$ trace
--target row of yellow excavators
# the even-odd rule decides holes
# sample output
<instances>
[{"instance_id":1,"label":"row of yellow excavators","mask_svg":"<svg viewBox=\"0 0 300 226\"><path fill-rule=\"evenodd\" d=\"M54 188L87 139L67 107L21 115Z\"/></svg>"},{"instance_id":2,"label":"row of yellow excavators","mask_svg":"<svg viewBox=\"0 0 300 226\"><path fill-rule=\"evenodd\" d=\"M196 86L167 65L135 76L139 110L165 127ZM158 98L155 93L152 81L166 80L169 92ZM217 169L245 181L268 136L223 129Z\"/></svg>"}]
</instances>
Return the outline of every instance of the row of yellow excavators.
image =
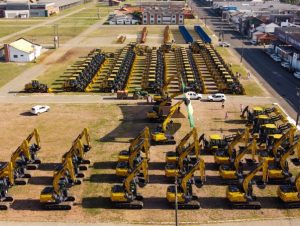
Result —
<instances>
[{"instance_id":1,"label":"row of yellow excavators","mask_svg":"<svg viewBox=\"0 0 300 226\"><path fill-rule=\"evenodd\" d=\"M265 188L267 184L279 184L277 191L278 197L287 208L300 208L300 173L294 177L289 170L289 158L295 164L299 163L300 155L300 142L295 125L289 123L277 107L268 108L256 107L251 110L247 106L241 114L242 119L246 122L245 129L232 135L222 137L217 134L212 134L206 139L205 135L198 136L196 128L192 128L190 132L185 135L173 151L166 154L165 176L172 180L173 185L168 186L166 196L167 200L173 207L177 200L178 208L189 209L197 209L201 207L197 196L193 192L193 185L200 188L206 181L204 160L202 155L213 155L215 164L218 168L220 176L227 186L226 197L233 208L246 209L258 209L262 206L253 193L253 185L255 184L260 188ZM143 187L149 182L148 165L150 158L150 145L176 144L174 137L168 132L173 123L171 118L185 100L181 100L171 106L168 115L163 114L162 107L171 102L172 98L161 96L153 107L152 111L147 113L147 118L160 123L156 130L151 133L148 126L132 141L128 150L120 152L116 170L116 174L124 179L122 185L114 185L111 191L111 201L119 208L143 208L143 198L137 191L137 187Z\"/></svg>"},{"instance_id":2,"label":"row of yellow excavators","mask_svg":"<svg viewBox=\"0 0 300 226\"><path fill-rule=\"evenodd\" d=\"M53 176L52 185L43 189L40 195L40 202L43 208L49 210L67 210L71 209L71 202L75 200L74 196L69 195L69 188L76 184L81 184L80 178L84 178L84 174L80 171L87 170L87 165L91 162L85 159L85 153L91 149L90 140L88 129L85 128L74 141L69 151L62 156L62 163L56 168ZM26 185L31 177L30 170L34 170L38 169L41 162L37 156L37 152L41 149L40 140L40 136L38 130L34 129L11 156L10 161L1 166L0 173L0 210L7 210L14 200L12 196L9 195L9 188L16 185ZM35 142L33 142L33 138L35 138Z\"/></svg>"}]
</instances>

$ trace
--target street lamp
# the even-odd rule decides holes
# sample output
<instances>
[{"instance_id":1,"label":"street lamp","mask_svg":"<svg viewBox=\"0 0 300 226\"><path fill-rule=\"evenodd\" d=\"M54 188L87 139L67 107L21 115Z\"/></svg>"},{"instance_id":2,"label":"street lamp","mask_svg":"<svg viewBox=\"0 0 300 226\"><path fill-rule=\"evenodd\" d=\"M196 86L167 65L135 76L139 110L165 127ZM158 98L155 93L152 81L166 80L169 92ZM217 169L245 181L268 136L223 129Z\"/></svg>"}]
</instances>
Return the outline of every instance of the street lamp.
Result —
<instances>
[{"instance_id":1,"label":"street lamp","mask_svg":"<svg viewBox=\"0 0 300 226\"><path fill-rule=\"evenodd\" d=\"M296 128L298 126L300 111L300 102L299 104L299 108L297 112L296 124ZM296 89L296 94L299 98L300 96L300 89L298 86Z\"/></svg>"}]
</instances>

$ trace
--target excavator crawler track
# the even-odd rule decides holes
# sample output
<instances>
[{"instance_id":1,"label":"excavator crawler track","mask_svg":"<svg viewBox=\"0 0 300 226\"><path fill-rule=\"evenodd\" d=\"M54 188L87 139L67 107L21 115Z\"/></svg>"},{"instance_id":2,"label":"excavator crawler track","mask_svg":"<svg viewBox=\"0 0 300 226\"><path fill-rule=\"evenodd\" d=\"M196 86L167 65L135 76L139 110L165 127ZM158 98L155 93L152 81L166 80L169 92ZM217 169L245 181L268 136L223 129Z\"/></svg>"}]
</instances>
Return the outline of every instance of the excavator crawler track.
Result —
<instances>
[{"instance_id":1,"label":"excavator crawler track","mask_svg":"<svg viewBox=\"0 0 300 226\"><path fill-rule=\"evenodd\" d=\"M44 208L46 210L71 210L71 208L72 208L70 204L47 204L49 205L44 205L43 209Z\"/></svg>"},{"instance_id":2,"label":"excavator crawler track","mask_svg":"<svg viewBox=\"0 0 300 226\"><path fill-rule=\"evenodd\" d=\"M127 203L116 203L116 207L122 209L142 209L143 207L143 203L142 201L134 200L134 201Z\"/></svg>"},{"instance_id":3,"label":"excavator crawler track","mask_svg":"<svg viewBox=\"0 0 300 226\"><path fill-rule=\"evenodd\" d=\"M234 209L261 209L261 203L257 201L252 201L254 202L240 203L231 203L231 207Z\"/></svg>"}]
</instances>

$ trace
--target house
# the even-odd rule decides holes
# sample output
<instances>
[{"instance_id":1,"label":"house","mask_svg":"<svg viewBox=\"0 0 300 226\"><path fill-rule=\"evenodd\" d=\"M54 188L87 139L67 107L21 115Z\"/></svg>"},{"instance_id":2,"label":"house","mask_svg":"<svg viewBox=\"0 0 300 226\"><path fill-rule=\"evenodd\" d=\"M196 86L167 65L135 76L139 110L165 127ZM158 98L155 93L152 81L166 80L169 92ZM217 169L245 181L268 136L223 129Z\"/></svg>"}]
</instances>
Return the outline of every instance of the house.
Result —
<instances>
[{"instance_id":1,"label":"house","mask_svg":"<svg viewBox=\"0 0 300 226\"><path fill-rule=\"evenodd\" d=\"M9 44L4 44L5 61L18 62L30 62L34 60L38 57L40 56L42 47L39 45L31 42L23 38L21 38Z\"/></svg>"},{"instance_id":2,"label":"house","mask_svg":"<svg viewBox=\"0 0 300 226\"><path fill-rule=\"evenodd\" d=\"M125 15L116 15L112 16L110 20L109 19L109 24L112 25L124 25L124 24L128 25L133 24L133 25L141 23L140 22L140 18L137 17L133 15L129 14Z\"/></svg>"}]
</instances>

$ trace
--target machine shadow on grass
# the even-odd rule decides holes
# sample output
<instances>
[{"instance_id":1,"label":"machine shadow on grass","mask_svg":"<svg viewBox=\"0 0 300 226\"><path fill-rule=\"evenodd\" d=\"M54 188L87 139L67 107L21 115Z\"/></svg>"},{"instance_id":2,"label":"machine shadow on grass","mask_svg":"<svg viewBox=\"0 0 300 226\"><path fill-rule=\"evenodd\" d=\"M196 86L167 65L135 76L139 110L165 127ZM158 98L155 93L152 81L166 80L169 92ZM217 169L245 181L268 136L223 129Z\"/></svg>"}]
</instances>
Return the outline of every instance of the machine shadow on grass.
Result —
<instances>
[{"instance_id":1,"label":"machine shadow on grass","mask_svg":"<svg viewBox=\"0 0 300 226\"><path fill-rule=\"evenodd\" d=\"M37 116L33 114L29 111L24 112L20 113L21 116L26 116L30 117L35 116L35 117Z\"/></svg>"},{"instance_id":2,"label":"machine shadow on grass","mask_svg":"<svg viewBox=\"0 0 300 226\"><path fill-rule=\"evenodd\" d=\"M15 210L22 210L39 211L46 211L41 208L40 200L38 199L17 199L11 204L11 208Z\"/></svg>"},{"instance_id":3,"label":"machine shadow on grass","mask_svg":"<svg viewBox=\"0 0 300 226\"><path fill-rule=\"evenodd\" d=\"M149 110L149 106L135 105L126 105L119 104L123 117L120 121L121 122L117 127L107 134L99 139L100 142L118 142L117 139L124 138L132 139L136 137L147 125L153 133L159 124L160 123L150 123L146 118L147 113ZM170 130L172 135L176 133L182 124L174 122L172 127ZM185 116L180 112L176 112L173 116L174 119L179 118L184 118Z\"/></svg>"},{"instance_id":4,"label":"machine shadow on grass","mask_svg":"<svg viewBox=\"0 0 300 226\"><path fill-rule=\"evenodd\" d=\"M115 175L117 174L92 174L90 177L90 178L83 179L83 181L89 181L91 183L120 183L122 182L122 178L117 176Z\"/></svg>"},{"instance_id":5,"label":"machine shadow on grass","mask_svg":"<svg viewBox=\"0 0 300 226\"><path fill-rule=\"evenodd\" d=\"M49 176L33 176L35 177L31 177L28 182L29 184L36 185L51 185L53 180L53 177Z\"/></svg>"},{"instance_id":6,"label":"machine shadow on grass","mask_svg":"<svg viewBox=\"0 0 300 226\"><path fill-rule=\"evenodd\" d=\"M117 165L117 161L108 161L104 162L96 162L92 165L94 166L89 166L90 168L99 169L115 169Z\"/></svg>"},{"instance_id":7,"label":"machine shadow on grass","mask_svg":"<svg viewBox=\"0 0 300 226\"><path fill-rule=\"evenodd\" d=\"M41 163L38 169L38 170L45 171L53 171L62 164L60 163Z\"/></svg>"}]
</instances>

